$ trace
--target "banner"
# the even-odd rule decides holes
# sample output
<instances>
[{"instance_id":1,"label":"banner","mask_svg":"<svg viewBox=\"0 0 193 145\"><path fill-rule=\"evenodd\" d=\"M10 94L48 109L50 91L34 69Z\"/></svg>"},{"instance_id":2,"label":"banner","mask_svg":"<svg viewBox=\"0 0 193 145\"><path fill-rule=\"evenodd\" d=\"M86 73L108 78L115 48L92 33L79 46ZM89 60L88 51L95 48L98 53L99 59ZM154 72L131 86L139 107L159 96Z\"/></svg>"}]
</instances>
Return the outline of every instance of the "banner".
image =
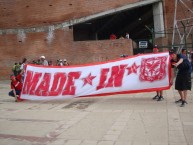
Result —
<instances>
[{"instance_id":1,"label":"banner","mask_svg":"<svg viewBox=\"0 0 193 145\"><path fill-rule=\"evenodd\" d=\"M49 66L31 65L27 65L26 69L24 82L22 91L21 96L22 99L37 100L56 99L61 99L84 96L97 96L114 94L135 93L154 91L158 90L169 89L170 69L170 61L168 51L163 53L149 54L138 55L134 56L111 61L109 62L95 64L60 67L61 66Z\"/></svg>"}]
</instances>

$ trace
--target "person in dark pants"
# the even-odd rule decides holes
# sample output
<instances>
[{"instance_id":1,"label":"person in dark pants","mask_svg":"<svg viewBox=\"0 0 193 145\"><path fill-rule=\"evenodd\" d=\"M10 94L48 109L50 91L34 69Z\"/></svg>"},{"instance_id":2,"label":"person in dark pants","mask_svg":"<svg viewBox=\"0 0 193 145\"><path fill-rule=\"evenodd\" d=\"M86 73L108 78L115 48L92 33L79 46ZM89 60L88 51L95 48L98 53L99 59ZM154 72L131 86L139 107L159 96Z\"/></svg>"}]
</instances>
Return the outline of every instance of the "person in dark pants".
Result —
<instances>
[{"instance_id":1,"label":"person in dark pants","mask_svg":"<svg viewBox=\"0 0 193 145\"><path fill-rule=\"evenodd\" d=\"M178 90L179 96L180 94L180 99L175 102L177 103L181 103L181 105L179 106L184 107L186 103L187 105L187 91L190 90L191 90L191 71L192 69L191 64L186 56L182 54L176 54L175 52L171 52L171 63L172 71L171 82L169 83L173 84L174 74L174 68L176 67L178 70L175 83L175 89Z\"/></svg>"},{"instance_id":2,"label":"person in dark pants","mask_svg":"<svg viewBox=\"0 0 193 145\"><path fill-rule=\"evenodd\" d=\"M163 95L163 90L157 90L156 92L156 96L155 96L151 99L155 100L160 101L164 100ZM156 44L153 49L153 53L158 53L159 51L158 47L157 46Z\"/></svg>"},{"instance_id":3,"label":"person in dark pants","mask_svg":"<svg viewBox=\"0 0 193 145\"><path fill-rule=\"evenodd\" d=\"M15 102L17 102L21 101L20 96L20 92L21 94L23 84L22 83L22 75L20 74L16 76L12 75L10 76L11 84L11 91L7 94L10 96L14 97L15 98Z\"/></svg>"}]
</instances>

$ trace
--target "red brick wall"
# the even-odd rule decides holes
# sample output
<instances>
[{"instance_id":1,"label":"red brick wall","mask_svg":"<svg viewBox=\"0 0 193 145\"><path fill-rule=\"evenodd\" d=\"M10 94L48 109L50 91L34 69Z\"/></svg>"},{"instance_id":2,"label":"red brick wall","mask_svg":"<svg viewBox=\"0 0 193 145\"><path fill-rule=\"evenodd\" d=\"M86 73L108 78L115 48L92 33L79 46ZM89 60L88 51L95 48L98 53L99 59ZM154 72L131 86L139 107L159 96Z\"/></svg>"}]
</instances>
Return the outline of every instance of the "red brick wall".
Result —
<instances>
[{"instance_id":1,"label":"red brick wall","mask_svg":"<svg viewBox=\"0 0 193 145\"><path fill-rule=\"evenodd\" d=\"M62 59L66 58L71 65L105 61L114 59L118 58L122 54L133 54L132 45L132 41L124 39L124 40L117 39L117 40L92 41L83 41L75 42L71 39L73 38L72 33L73 30L67 28L63 30L57 30L54 34L54 40L49 45L46 39L47 33L27 33L25 42L19 42L16 35L0 35L0 48L1 52L0 59L0 79L8 79L9 75L11 72L11 68L15 62L20 62L24 56L30 61L37 59L42 55L45 55L48 60L56 61L58 59Z\"/></svg>"},{"instance_id":2,"label":"red brick wall","mask_svg":"<svg viewBox=\"0 0 193 145\"><path fill-rule=\"evenodd\" d=\"M91 15L100 12L108 10L128 4L140 1L142 0L48 0L50 1L44 0L16 0L12 1L8 0L1 0L0 3L0 28L8 28L23 27L38 26L56 23L63 22L70 19L80 18L81 17Z\"/></svg>"}]
</instances>

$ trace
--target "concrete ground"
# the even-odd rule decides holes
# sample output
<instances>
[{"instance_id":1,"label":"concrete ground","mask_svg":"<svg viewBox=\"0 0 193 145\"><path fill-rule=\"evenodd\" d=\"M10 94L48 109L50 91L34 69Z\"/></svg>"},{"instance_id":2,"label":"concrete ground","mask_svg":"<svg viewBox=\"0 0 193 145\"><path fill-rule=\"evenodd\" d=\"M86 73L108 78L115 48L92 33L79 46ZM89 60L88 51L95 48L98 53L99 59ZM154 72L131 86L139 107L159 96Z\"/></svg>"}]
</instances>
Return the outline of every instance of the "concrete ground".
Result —
<instances>
[{"instance_id":1,"label":"concrete ground","mask_svg":"<svg viewBox=\"0 0 193 145\"><path fill-rule=\"evenodd\" d=\"M118 95L102 97L79 98L57 101L34 101L14 102L14 98L8 96L7 94L10 86L8 81L0 81L0 145L193 145L193 91L188 91L188 103L185 107L181 107L173 102L179 98L178 92L171 88L170 90L164 91L164 101L157 102L151 98L155 96L155 92L134 94Z\"/></svg>"}]
</instances>

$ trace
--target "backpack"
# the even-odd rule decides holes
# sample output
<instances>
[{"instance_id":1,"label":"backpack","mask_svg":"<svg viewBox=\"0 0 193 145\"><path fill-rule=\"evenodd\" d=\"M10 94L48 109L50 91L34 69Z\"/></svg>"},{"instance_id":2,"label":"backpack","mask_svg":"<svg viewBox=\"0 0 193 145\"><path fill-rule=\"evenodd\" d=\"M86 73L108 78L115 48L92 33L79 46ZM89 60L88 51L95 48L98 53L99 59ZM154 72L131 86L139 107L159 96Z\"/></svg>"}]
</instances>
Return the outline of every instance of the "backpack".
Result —
<instances>
[{"instance_id":1,"label":"backpack","mask_svg":"<svg viewBox=\"0 0 193 145\"><path fill-rule=\"evenodd\" d=\"M15 66L15 69L18 73L20 71L20 67L21 67L19 64Z\"/></svg>"}]
</instances>

